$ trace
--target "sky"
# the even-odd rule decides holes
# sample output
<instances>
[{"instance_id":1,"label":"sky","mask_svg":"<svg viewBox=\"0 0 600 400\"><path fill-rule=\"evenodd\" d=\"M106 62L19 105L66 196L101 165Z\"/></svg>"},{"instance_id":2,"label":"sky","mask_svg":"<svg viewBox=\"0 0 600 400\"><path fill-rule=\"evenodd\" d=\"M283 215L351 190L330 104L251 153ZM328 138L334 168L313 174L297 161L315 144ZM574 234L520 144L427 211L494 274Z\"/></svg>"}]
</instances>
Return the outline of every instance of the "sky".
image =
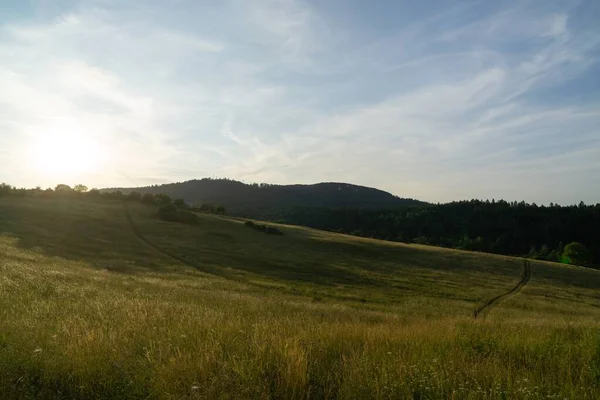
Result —
<instances>
[{"instance_id":1,"label":"sky","mask_svg":"<svg viewBox=\"0 0 600 400\"><path fill-rule=\"evenodd\" d=\"M91 187L141 186L206 177L225 177L242 181L285 184L339 181L374 187L402 196L437 202L476 198L567 204L600 202L600 1L472 1L254 0L191 1L171 0L126 1L108 0L0 1L0 180L21 187L83 183Z\"/></svg>"}]
</instances>

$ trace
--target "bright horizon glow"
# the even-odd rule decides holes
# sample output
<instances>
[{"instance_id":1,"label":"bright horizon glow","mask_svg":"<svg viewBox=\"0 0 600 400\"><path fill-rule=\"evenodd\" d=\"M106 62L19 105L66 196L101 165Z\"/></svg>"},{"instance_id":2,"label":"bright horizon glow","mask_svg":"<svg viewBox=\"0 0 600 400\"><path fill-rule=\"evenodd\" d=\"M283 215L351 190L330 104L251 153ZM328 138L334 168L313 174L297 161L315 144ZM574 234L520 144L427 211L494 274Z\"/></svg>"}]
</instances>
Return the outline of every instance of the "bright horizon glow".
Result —
<instances>
[{"instance_id":1,"label":"bright horizon glow","mask_svg":"<svg viewBox=\"0 0 600 400\"><path fill-rule=\"evenodd\" d=\"M98 173L105 167L101 147L75 127L60 126L42 128L33 135L31 147L31 164L33 173L55 181L71 184L78 179L84 179L91 174ZM86 183L83 181L75 183Z\"/></svg>"},{"instance_id":2,"label":"bright horizon glow","mask_svg":"<svg viewBox=\"0 0 600 400\"><path fill-rule=\"evenodd\" d=\"M594 0L468 1L427 0L420 2L379 1L249 0L118 1L114 0L25 1L5 0L0 11L0 182L23 187L81 183L91 187L135 187L207 177L225 177L245 182L291 183L344 182L377 188L398 195L435 203L474 198L561 204L600 203L600 55L599 2Z\"/></svg>"}]
</instances>

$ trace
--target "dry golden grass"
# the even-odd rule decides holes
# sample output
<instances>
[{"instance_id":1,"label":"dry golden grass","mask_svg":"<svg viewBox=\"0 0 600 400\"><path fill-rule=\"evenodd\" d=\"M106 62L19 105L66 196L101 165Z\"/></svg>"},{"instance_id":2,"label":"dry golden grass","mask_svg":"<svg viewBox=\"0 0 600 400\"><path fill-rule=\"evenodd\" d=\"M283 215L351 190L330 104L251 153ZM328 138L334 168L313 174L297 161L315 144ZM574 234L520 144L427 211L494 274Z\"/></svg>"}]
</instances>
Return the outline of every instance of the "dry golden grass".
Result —
<instances>
[{"instance_id":1,"label":"dry golden grass","mask_svg":"<svg viewBox=\"0 0 600 400\"><path fill-rule=\"evenodd\" d=\"M283 226L284 237L264 235L226 218L203 216L201 225L193 228L152 219L153 209L131 204L133 219L146 238L159 247L186 260L193 268L165 255L139 240L130 229L120 203L68 200L0 199L0 398L275 398L406 399L600 398L600 272L546 263L534 263L531 281L518 295L502 301L483 318L474 321L470 314L479 302L505 291L518 281L522 265L520 259L382 242Z\"/></svg>"}]
</instances>

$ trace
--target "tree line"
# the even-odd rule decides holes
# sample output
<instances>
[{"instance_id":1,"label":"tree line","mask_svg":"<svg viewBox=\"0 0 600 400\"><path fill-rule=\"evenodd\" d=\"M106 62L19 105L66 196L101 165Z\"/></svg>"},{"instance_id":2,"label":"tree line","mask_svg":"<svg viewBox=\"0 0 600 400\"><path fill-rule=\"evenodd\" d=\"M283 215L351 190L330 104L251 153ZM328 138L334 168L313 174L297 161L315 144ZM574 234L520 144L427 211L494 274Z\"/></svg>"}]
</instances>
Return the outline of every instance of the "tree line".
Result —
<instances>
[{"instance_id":1,"label":"tree line","mask_svg":"<svg viewBox=\"0 0 600 400\"><path fill-rule=\"evenodd\" d=\"M581 265L593 265L600 260L600 204L593 205L561 206L557 205L541 206L519 202L469 200L435 205L413 206L382 210L374 210L355 208L330 208L296 207L284 209L269 209L243 216L305 226L359 236L400 242L423 244L508 255L522 256L549 261L568 262Z\"/></svg>"},{"instance_id":2,"label":"tree line","mask_svg":"<svg viewBox=\"0 0 600 400\"><path fill-rule=\"evenodd\" d=\"M600 263L600 204L563 206L552 204L548 206L519 202L470 200L439 204L410 205L384 209L337 207L292 207L278 206L260 207L233 212L236 216L304 226L359 236L400 242L432 245L460 249L526 257L581 265L596 266ZM0 195L29 196L80 196L132 201L161 207L172 204L180 210L221 214L225 214L225 207L208 203L192 205L163 193L141 193L134 191L125 194L118 190L111 192L89 189L84 185L58 185L53 189L21 189L2 183L0 187ZM163 209L163 213L174 212L174 208ZM166 214L168 218L176 218Z\"/></svg>"},{"instance_id":3,"label":"tree line","mask_svg":"<svg viewBox=\"0 0 600 400\"><path fill-rule=\"evenodd\" d=\"M115 200L137 202L148 205L153 205L161 207L172 204L181 210L185 210L197 212L220 214L225 214L226 210L223 206L206 203L196 205L187 203L182 199L172 199L169 195L162 193L155 194L149 193L142 194L138 192L134 191L125 194L120 191L106 192L94 188L89 190L87 186L82 184L78 184L71 186L64 184L59 184L52 188L43 189L38 187L32 189L18 188L5 183L0 183L0 196L12 196L61 197L84 198L99 198Z\"/></svg>"}]
</instances>

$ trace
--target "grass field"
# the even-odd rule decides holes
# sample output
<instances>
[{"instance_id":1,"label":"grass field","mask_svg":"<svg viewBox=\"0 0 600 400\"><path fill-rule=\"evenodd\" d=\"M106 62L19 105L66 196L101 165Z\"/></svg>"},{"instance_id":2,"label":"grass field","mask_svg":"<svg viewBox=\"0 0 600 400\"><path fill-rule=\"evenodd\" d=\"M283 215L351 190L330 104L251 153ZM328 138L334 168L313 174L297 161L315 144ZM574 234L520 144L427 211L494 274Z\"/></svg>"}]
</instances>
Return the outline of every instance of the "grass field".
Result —
<instances>
[{"instance_id":1,"label":"grass field","mask_svg":"<svg viewBox=\"0 0 600 400\"><path fill-rule=\"evenodd\" d=\"M126 218L126 208L119 202L66 199L0 198L0 398L213 398L234 399L325 398L348 399L380 398L449 399L600 399L600 271L533 261L531 279L518 294L505 299L475 320L472 315L477 306L515 286L521 277L524 262L516 258L370 240L295 227L279 226L284 236L267 235L244 226L243 221L204 214L195 227L155 219L155 209L137 204L127 205L136 231Z\"/></svg>"}]
</instances>

